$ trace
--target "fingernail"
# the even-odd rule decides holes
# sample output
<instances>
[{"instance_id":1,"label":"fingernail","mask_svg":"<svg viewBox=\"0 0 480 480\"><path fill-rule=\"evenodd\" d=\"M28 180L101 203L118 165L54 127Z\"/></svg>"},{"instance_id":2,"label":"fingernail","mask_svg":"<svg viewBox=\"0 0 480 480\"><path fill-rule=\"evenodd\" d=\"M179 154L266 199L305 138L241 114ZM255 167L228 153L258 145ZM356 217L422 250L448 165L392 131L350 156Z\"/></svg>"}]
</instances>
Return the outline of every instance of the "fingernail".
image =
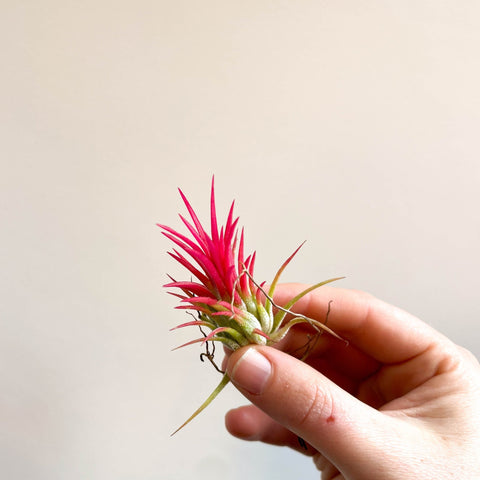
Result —
<instances>
[{"instance_id":1,"label":"fingernail","mask_svg":"<svg viewBox=\"0 0 480 480\"><path fill-rule=\"evenodd\" d=\"M236 363L230 375L231 380L238 386L245 389L250 393L258 395L262 393L269 379L272 369L271 365L268 359L257 351L255 348L249 348Z\"/></svg>"}]
</instances>

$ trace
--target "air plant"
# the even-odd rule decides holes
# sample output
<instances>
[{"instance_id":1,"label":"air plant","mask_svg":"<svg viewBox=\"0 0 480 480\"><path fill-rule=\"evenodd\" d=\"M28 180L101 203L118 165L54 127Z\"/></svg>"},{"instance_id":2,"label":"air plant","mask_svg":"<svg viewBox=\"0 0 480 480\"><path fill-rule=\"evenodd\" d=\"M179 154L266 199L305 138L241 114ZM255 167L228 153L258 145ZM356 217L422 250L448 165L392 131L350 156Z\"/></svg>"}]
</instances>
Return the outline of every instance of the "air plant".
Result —
<instances>
[{"instance_id":1,"label":"air plant","mask_svg":"<svg viewBox=\"0 0 480 480\"><path fill-rule=\"evenodd\" d=\"M313 290L343 277L329 279L318 283L304 290L282 306L276 305L273 298L281 274L301 247L303 243L286 259L277 272L267 290L264 287L266 282L259 284L254 279L255 252L245 257L244 252L244 229L238 230L238 219L233 216L234 202L232 202L225 224L219 230L215 203L214 180L212 177L210 204L210 234L205 230L183 192L179 189L180 195L187 209L191 220L179 215L191 236L185 235L165 225L156 224L162 229L162 233L177 246L169 254L191 274L192 278L186 281L178 281L169 276L171 282L163 286L176 291L170 293L180 299L180 304L176 308L196 313L195 319L176 326L171 330L193 326L200 327L203 335L176 348L198 343L207 346L206 356L214 363L206 342L220 342L232 350L251 344L272 345L281 340L295 324L308 323L320 333L325 331L339 339L338 335L321 322L290 311L296 302ZM228 374L224 372L219 384L205 401L172 435L185 426L207 407L229 382ZM208 334L203 333L202 327L210 330ZM292 318L287 321L285 316L292 313Z\"/></svg>"}]
</instances>

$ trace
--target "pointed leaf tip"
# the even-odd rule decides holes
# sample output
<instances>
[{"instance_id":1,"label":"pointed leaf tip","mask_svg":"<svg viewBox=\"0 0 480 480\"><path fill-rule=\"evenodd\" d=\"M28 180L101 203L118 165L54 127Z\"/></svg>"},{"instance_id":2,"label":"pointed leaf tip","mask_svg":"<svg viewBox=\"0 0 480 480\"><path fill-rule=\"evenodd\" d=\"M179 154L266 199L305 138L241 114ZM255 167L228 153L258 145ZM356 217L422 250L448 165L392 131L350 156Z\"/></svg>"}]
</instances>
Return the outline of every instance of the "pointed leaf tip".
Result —
<instances>
[{"instance_id":1,"label":"pointed leaf tip","mask_svg":"<svg viewBox=\"0 0 480 480\"><path fill-rule=\"evenodd\" d=\"M210 395L203 403L185 422L170 435L171 436L175 435L175 434L193 420L197 416L208 406L230 381L229 375L225 373L221 381L218 385Z\"/></svg>"}]
</instances>

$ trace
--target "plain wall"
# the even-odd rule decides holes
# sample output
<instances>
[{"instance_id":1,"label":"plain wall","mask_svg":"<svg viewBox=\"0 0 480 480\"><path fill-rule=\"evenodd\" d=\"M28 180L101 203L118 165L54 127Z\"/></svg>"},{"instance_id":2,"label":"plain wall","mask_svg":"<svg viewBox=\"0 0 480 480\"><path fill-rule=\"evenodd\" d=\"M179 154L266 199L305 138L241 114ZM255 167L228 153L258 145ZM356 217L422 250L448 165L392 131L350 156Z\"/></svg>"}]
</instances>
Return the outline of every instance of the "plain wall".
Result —
<instances>
[{"instance_id":1,"label":"plain wall","mask_svg":"<svg viewBox=\"0 0 480 480\"><path fill-rule=\"evenodd\" d=\"M310 283L338 275L346 275L340 286L366 290L413 313L479 355L480 185L480 4L476 1L208 1L6 1L0 3L0 225L0 477L12 480L98 480L319 478L310 460L283 449L235 440L223 429L224 412L245 402L231 386L192 424L172 438L168 435L201 403L220 379L210 365L199 363L200 346L171 353L171 348L192 338L193 332L168 332L185 318L162 288L167 274L181 271L165 253L171 247L154 223L182 227L176 213L185 212L175 188L182 187L203 218L207 218L210 177L216 175L219 216L224 216L233 197L246 232L247 250L257 250L257 280L270 280L280 264L304 239L308 242L284 274L284 280Z\"/></svg>"}]
</instances>

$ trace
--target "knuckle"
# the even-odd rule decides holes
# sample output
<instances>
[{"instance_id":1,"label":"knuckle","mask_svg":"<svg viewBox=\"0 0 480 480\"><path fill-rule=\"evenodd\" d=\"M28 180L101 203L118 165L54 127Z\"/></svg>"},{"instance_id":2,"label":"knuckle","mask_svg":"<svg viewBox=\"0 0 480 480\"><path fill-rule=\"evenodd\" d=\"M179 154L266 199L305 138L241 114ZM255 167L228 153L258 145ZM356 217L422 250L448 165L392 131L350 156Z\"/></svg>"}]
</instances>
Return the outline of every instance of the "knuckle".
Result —
<instances>
[{"instance_id":1,"label":"knuckle","mask_svg":"<svg viewBox=\"0 0 480 480\"><path fill-rule=\"evenodd\" d=\"M329 389L322 389L316 384L314 384L314 391L312 395L310 395L310 401L305 403L305 408L298 420L298 426L302 428L308 425L317 424L320 422L327 422L334 418L334 404L332 396L330 393Z\"/></svg>"}]
</instances>

